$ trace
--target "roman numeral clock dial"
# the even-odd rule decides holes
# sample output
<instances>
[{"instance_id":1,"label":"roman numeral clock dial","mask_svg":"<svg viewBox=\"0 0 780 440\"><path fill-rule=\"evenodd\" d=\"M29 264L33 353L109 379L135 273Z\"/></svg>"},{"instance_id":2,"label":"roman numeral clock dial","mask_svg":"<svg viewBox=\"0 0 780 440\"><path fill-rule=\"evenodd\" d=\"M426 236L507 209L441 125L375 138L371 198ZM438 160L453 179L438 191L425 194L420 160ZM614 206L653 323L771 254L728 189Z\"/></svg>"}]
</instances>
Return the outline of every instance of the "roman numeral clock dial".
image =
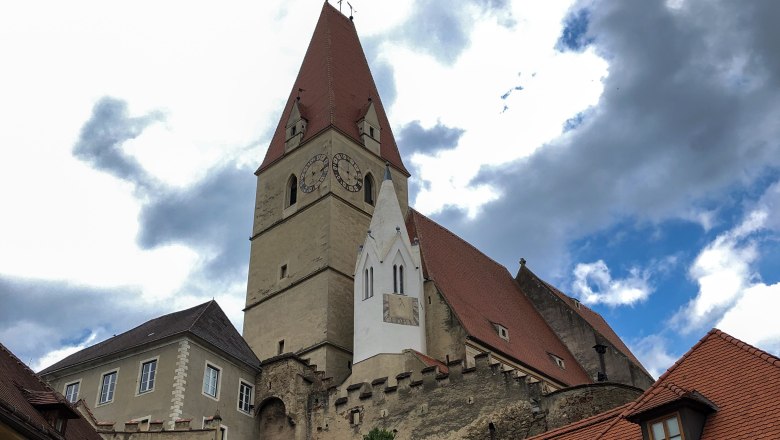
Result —
<instances>
[{"instance_id":1,"label":"roman numeral clock dial","mask_svg":"<svg viewBox=\"0 0 780 440\"><path fill-rule=\"evenodd\" d=\"M329 160L327 154L317 154L307 161L301 172L300 187L301 191L308 194L318 187L325 179L327 175L329 166Z\"/></svg>"},{"instance_id":2,"label":"roman numeral clock dial","mask_svg":"<svg viewBox=\"0 0 780 440\"><path fill-rule=\"evenodd\" d=\"M362 186L362 175L360 169L354 160L349 156L343 153L338 153L333 156L332 168L337 181L347 190L351 192L356 192L360 190Z\"/></svg>"}]
</instances>

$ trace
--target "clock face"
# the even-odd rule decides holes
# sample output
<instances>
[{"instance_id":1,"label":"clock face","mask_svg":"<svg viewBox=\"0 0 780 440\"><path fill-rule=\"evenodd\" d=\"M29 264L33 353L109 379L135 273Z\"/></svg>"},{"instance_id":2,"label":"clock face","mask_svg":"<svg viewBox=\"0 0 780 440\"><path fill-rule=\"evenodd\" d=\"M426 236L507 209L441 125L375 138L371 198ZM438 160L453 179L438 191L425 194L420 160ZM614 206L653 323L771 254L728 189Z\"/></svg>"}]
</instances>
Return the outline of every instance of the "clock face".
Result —
<instances>
[{"instance_id":1,"label":"clock face","mask_svg":"<svg viewBox=\"0 0 780 440\"><path fill-rule=\"evenodd\" d=\"M343 153L338 153L333 156L333 161L332 166L334 174L338 182L346 189L351 192L356 192L360 190L362 186L362 174L356 162L349 156Z\"/></svg>"},{"instance_id":2,"label":"clock face","mask_svg":"<svg viewBox=\"0 0 780 440\"><path fill-rule=\"evenodd\" d=\"M390 294L384 294L383 301L383 318L384 322L404 325L419 326L419 306L418 299L404 295Z\"/></svg>"},{"instance_id":3,"label":"clock face","mask_svg":"<svg viewBox=\"0 0 780 440\"><path fill-rule=\"evenodd\" d=\"M320 186L326 177L329 169L329 160L327 155L323 154L317 154L306 163L301 172L300 185L301 191L305 193L309 193Z\"/></svg>"}]
</instances>

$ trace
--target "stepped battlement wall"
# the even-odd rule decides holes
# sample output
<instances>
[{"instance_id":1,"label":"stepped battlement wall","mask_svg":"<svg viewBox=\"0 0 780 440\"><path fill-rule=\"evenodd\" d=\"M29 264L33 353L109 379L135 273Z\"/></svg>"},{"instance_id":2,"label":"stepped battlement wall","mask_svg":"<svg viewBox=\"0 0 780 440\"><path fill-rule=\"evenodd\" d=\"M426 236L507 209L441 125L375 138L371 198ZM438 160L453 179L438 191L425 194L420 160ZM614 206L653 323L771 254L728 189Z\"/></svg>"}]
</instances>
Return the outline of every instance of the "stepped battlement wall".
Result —
<instances>
[{"instance_id":1,"label":"stepped battlement wall","mask_svg":"<svg viewBox=\"0 0 780 440\"><path fill-rule=\"evenodd\" d=\"M491 438L491 431L496 438L524 438L623 404L642 394L640 389L620 384L606 383L579 386L551 392L545 384L514 370L502 370L500 364L490 362L490 355L486 353L475 358L475 367L463 368L463 362L458 360L448 363L446 372L441 372L438 366L428 367L417 373L403 372L393 378L383 377L367 382L354 384L344 387L312 388L307 404L307 423L311 439L360 439L373 428L380 428L395 432L397 439L443 439L462 438L466 439Z\"/></svg>"}]
</instances>

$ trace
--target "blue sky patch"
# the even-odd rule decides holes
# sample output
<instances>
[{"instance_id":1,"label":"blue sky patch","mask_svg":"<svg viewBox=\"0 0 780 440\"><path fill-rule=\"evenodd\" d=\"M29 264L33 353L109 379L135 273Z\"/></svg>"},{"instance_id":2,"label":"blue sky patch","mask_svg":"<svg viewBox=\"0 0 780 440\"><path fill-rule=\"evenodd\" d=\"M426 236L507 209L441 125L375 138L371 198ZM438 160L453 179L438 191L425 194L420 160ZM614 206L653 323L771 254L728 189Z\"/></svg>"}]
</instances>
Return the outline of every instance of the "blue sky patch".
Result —
<instances>
[{"instance_id":1,"label":"blue sky patch","mask_svg":"<svg viewBox=\"0 0 780 440\"><path fill-rule=\"evenodd\" d=\"M564 24L564 28L556 46L558 50L563 52L568 50L577 52L582 51L586 47L593 42L593 38L588 38L587 34L590 17L590 13L588 9L584 8L570 13L566 18Z\"/></svg>"}]
</instances>

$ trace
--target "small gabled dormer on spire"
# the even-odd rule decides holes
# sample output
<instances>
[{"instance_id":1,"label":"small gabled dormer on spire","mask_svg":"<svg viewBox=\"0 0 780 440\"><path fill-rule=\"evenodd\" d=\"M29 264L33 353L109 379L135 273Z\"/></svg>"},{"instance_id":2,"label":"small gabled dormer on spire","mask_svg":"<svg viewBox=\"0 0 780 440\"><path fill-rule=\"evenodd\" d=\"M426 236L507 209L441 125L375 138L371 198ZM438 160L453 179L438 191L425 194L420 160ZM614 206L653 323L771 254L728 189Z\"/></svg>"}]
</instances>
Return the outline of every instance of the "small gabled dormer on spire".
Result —
<instances>
[{"instance_id":1,"label":"small gabled dormer on spire","mask_svg":"<svg viewBox=\"0 0 780 440\"><path fill-rule=\"evenodd\" d=\"M300 96L295 99L295 100L285 127L285 154L299 145L303 137L306 127L307 122L302 113L300 103Z\"/></svg>"},{"instance_id":2,"label":"small gabled dormer on spire","mask_svg":"<svg viewBox=\"0 0 780 440\"><path fill-rule=\"evenodd\" d=\"M381 128L375 106L371 98L368 98L368 102L364 114L358 121L358 127L363 145L370 151L377 155L380 155L381 132Z\"/></svg>"}]
</instances>

